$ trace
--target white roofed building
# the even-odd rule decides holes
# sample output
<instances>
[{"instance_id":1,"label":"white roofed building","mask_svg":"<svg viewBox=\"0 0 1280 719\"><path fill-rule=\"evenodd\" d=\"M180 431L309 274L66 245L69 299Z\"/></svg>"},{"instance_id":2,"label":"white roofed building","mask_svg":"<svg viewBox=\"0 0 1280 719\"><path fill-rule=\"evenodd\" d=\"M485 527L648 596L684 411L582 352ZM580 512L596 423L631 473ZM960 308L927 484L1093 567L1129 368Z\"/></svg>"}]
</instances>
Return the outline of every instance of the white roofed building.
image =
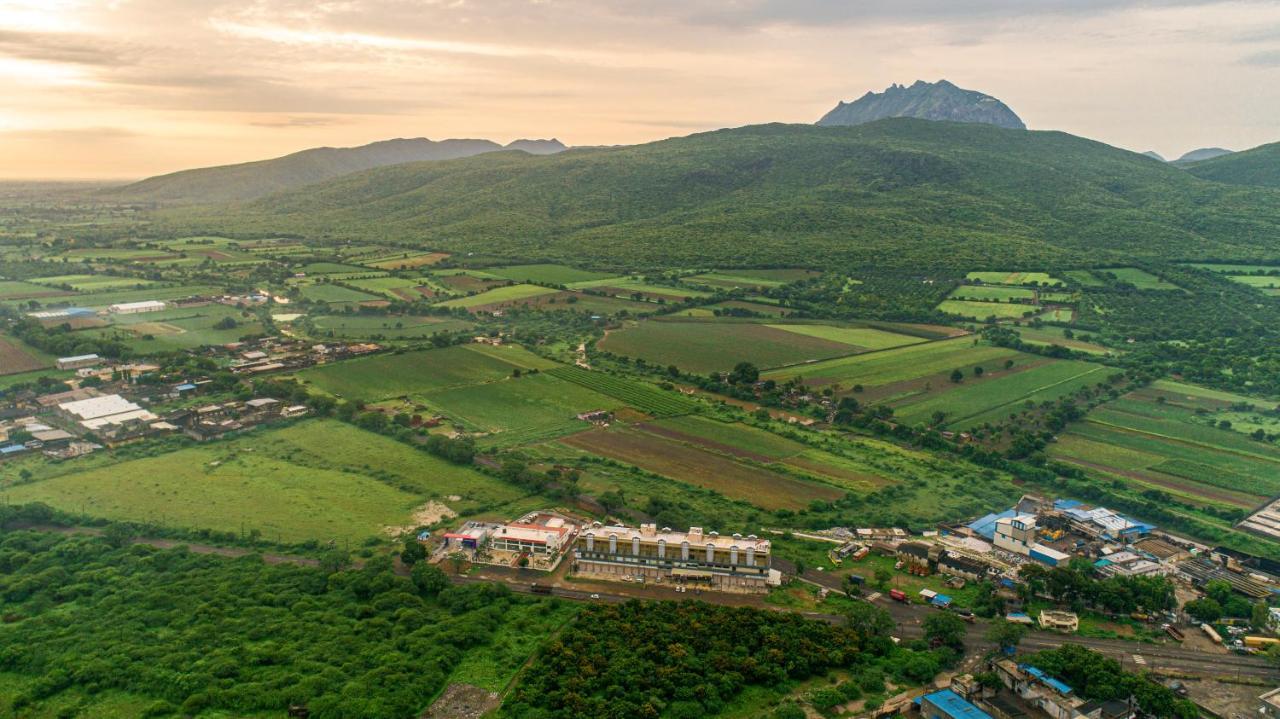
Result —
<instances>
[{"instance_id":1,"label":"white roofed building","mask_svg":"<svg viewBox=\"0 0 1280 719\"><path fill-rule=\"evenodd\" d=\"M698 586L717 590L755 593L767 591L772 578L770 541L751 535L721 535L716 532L705 532L699 527L691 527L686 533L645 523L636 528L619 525L603 525L597 522L582 531L574 551L576 572L598 578L619 580L628 579Z\"/></svg>"},{"instance_id":2,"label":"white roofed building","mask_svg":"<svg viewBox=\"0 0 1280 719\"><path fill-rule=\"evenodd\" d=\"M119 395L115 394L61 403L57 407L66 417L78 422L87 429L92 431L130 422L147 422L157 419L156 415Z\"/></svg>"},{"instance_id":3,"label":"white roofed building","mask_svg":"<svg viewBox=\"0 0 1280 719\"><path fill-rule=\"evenodd\" d=\"M164 310L166 307L166 302L155 300L142 301L112 304L108 307L108 311L115 314L129 314L151 312Z\"/></svg>"}]
</instances>

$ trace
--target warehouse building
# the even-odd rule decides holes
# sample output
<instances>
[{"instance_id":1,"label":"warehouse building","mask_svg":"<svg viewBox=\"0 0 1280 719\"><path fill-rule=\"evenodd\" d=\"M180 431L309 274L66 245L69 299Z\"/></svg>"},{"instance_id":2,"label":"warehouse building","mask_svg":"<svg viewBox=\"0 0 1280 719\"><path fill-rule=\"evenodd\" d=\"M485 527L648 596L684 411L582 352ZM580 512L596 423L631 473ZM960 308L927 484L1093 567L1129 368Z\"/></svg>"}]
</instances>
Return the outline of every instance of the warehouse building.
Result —
<instances>
[{"instance_id":1,"label":"warehouse building","mask_svg":"<svg viewBox=\"0 0 1280 719\"><path fill-rule=\"evenodd\" d=\"M574 550L575 572L602 579L646 581L694 586L716 590L755 593L767 591L769 586L780 582L780 574L771 568L771 543L752 535L721 536L715 531L704 533L701 527L691 527L688 532L673 531L669 528L658 529L655 524L642 524L638 529L619 525L605 526L598 522L582 531Z\"/></svg>"},{"instance_id":2,"label":"warehouse building","mask_svg":"<svg viewBox=\"0 0 1280 719\"><path fill-rule=\"evenodd\" d=\"M95 354L82 355L58 358L56 361L56 367L60 370L66 370L90 367L101 363L102 359L99 355Z\"/></svg>"},{"instance_id":3,"label":"warehouse building","mask_svg":"<svg viewBox=\"0 0 1280 719\"><path fill-rule=\"evenodd\" d=\"M164 310L167 307L165 302L154 300L112 304L108 308L109 312L115 314L130 314L151 312Z\"/></svg>"},{"instance_id":4,"label":"warehouse building","mask_svg":"<svg viewBox=\"0 0 1280 719\"><path fill-rule=\"evenodd\" d=\"M87 430L95 431L117 425L135 422L147 422L157 419L156 415L134 403L116 394L62 403L57 408L70 419L77 422Z\"/></svg>"}]
</instances>

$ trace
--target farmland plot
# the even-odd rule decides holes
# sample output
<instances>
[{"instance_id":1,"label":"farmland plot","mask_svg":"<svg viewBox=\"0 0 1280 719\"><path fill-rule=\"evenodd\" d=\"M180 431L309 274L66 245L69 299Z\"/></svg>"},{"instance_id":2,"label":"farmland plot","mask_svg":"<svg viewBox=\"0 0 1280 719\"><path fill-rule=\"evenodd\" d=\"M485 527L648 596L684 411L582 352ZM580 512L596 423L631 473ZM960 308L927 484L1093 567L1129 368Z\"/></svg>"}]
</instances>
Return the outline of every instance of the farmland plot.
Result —
<instances>
[{"instance_id":1,"label":"farmland plot","mask_svg":"<svg viewBox=\"0 0 1280 719\"><path fill-rule=\"evenodd\" d=\"M436 390L497 380L511 375L514 370L525 367L529 353L523 349L512 347L477 349L480 345L462 345L446 348L396 354L385 354L315 367L299 372L297 377L328 393L344 397L374 401L403 396L413 396Z\"/></svg>"},{"instance_id":2,"label":"farmland plot","mask_svg":"<svg viewBox=\"0 0 1280 719\"><path fill-rule=\"evenodd\" d=\"M803 363L853 353L858 349L846 344L816 337L810 337L760 324L744 322L694 321L643 321L609 333L598 345L602 350L643 359L648 362L663 366L674 364L682 370L700 373L729 370L739 362L750 362L761 368Z\"/></svg>"}]
</instances>

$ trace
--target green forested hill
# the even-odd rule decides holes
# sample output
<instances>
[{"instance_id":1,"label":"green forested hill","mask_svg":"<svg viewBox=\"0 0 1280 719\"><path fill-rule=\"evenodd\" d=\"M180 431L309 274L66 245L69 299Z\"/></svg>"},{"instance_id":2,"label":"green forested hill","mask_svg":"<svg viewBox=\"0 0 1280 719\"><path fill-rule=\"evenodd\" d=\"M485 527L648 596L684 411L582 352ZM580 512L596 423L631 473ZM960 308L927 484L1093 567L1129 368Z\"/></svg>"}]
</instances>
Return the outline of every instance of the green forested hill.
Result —
<instances>
[{"instance_id":1,"label":"green forested hill","mask_svg":"<svg viewBox=\"0 0 1280 719\"><path fill-rule=\"evenodd\" d=\"M1247 151L1225 155L1194 163L1186 168L1189 173L1203 179L1232 184L1280 188L1280 142L1261 146Z\"/></svg>"},{"instance_id":2,"label":"green forested hill","mask_svg":"<svg viewBox=\"0 0 1280 719\"><path fill-rule=\"evenodd\" d=\"M982 125L892 119L854 127L763 125L711 132L631 147L578 150L547 157L500 153L444 162L415 163L375 169L243 205L171 212L161 220L185 229L231 234L290 233L313 239L393 240L441 249L612 266L766 264L912 267L1055 266L1117 262L1132 258L1245 258L1280 254L1280 192L1210 183L1136 154L1062 133L1013 131Z\"/></svg>"},{"instance_id":3,"label":"green forested hill","mask_svg":"<svg viewBox=\"0 0 1280 719\"><path fill-rule=\"evenodd\" d=\"M181 171L154 177L106 191L111 198L128 201L202 203L250 200L270 194L332 179L349 173L398 163L459 158L502 149L500 145L490 141L469 139L434 141L423 138L386 140L352 148L314 148L267 160Z\"/></svg>"}]
</instances>

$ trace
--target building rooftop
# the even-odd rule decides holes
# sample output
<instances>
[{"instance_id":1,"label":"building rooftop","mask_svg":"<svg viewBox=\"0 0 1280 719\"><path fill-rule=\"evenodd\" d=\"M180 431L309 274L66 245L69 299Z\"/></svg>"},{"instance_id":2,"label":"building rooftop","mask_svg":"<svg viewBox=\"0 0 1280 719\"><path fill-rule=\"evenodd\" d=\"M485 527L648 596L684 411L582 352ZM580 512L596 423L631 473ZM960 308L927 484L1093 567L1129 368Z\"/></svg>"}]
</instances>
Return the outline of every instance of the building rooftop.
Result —
<instances>
[{"instance_id":1,"label":"building rooftop","mask_svg":"<svg viewBox=\"0 0 1280 719\"><path fill-rule=\"evenodd\" d=\"M117 394L66 402L58 405L59 409L85 420L89 420L132 411L140 409L138 405Z\"/></svg>"},{"instance_id":2,"label":"building rooftop","mask_svg":"<svg viewBox=\"0 0 1280 719\"><path fill-rule=\"evenodd\" d=\"M1013 509L998 513L992 513L978 519L968 525L968 528L978 535L990 540L994 538L997 520L1011 518L1019 514Z\"/></svg>"},{"instance_id":3,"label":"building rooftop","mask_svg":"<svg viewBox=\"0 0 1280 719\"><path fill-rule=\"evenodd\" d=\"M96 354L86 354L84 355L80 355L58 358L58 362L76 362L94 360L101 360L100 356Z\"/></svg>"},{"instance_id":4,"label":"building rooftop","mask_svg":"<svg viewBox=\"0 0 1280 719\"><path fill-rule=\"evenodd\" d=\"M704 546L711 544L723 549L752 547L758 552L768 552L771 545L769 540L761 539L753 535L720 535L715 532L705 532L699 527L691 527L688 532L674 531L666 526L658 530L655 525L647 524L634 528L623 525L601 525L595 523L583 529L583 535L607 538L615 533L620 541L628 541L637 536L643 541L656 542L663 539L668 545L679 545L686 541L692 546Z\"/></svg>"},{"instance_id":5,"label":"building rooftop","mask_svg":"<svg viewBox=\"0 0 1280 719\"><path fill-rule=\"evenodd\" d=\"M1065 695L1069 694L1073 691L1071 687L1063 682L1051 676L1042 670L1032 665L1026 664L1020 664L1019 668L1042 683L1050 687L1059 693Z\"/></svg>"},{"instance_id":6,"label":"building rooftop","mask_svg":"<svg viewBox=\"0 0 1280 719\"><path fill-rule=\"evenodd\" d=\"M924 696L920 699L926 700L946 713L952 719L993 719L990 715L964 699L950 689L945 689Z\"/></svg>"}]
</instances>

